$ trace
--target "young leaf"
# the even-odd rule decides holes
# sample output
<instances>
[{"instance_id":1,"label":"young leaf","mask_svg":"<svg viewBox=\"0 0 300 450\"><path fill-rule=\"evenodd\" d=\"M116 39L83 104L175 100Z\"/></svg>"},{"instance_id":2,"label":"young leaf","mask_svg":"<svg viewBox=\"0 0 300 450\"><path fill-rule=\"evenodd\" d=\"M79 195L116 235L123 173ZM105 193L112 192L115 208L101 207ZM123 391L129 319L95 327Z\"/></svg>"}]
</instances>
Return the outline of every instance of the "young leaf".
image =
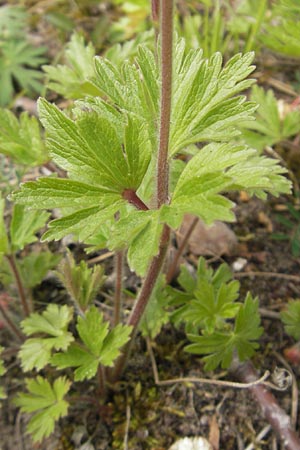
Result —
<instances>
[{"instance_id":1,"label":"young leaf","mask_svg":"<svg viewBox=\"0 0 300 450\"><path fill-rule=\"evenodd\" d=\"M71 41L67 44L64 56L65 65L49 66L50 65L43 66L43 70L45 71L48 77L48 88L62 95L63 97L72 99L81 98L87 95L92 95L99 96L100 92L89 80L95 73L93 60L95 55L95 50L91 42L85 46L83 36L75 32L71 37Z\"/></svg>"},{"instance_id":2,"label":"young leaf","mask_svg":"<svg viewBox=\"0 0 300 450\"><path fill-rule=\"evenodd\" d=\"M276 99L272 90L265 91L262 87L254 86L251 93L251 101L256 102L259 106L256 112L256 120L243 124L243 136L247 144L252 146L261 150L267 145L271 146L285 139L287 139L297 134L300 130L300 111L296 109L288 111L284 115L280 114L280 107L279 103Z\"/></svg>"},{"instance_id":3,"label":"young leaf","mask_svg":"<svg viewBox=\"0 0 300 450\"><path fill-rule=\"evenodd\" d=\"M231 364L234 352L237 352L240 362L252 357L258 346L257 340L262 333L262 327L259 326L260 320L258 309L258 300L252 298L251 294L248 293L244 303L240 307L236 317L234 329L229 332L214 332L211 334L206 333L202 336L192 335L187 336L193 343L184 348L187 352L206 355L203 359L205 362L205 370L214 370L219 364L223 368L228 368Z\"/></svg>"},{"instance_id":4,"label":"young leaf","mask_svg":"<svg viewBox=\"0 0 300 450\"><path fill-rule=\"evenodd\" d=\"M24 285L28 288L32 288L36 286L41 283L45 276L47 275L48 271L55 268L61 259L61 255L52 253L48 251L43 251L39 253L35 252L28 255L21 259L17 260L17 264L20 270L22 278Z\"/></svg>"},{"instance_id":5,"label":"young leaf","mask_svg":"<svg viewBox=\"0 0 300 450\"><path fill-rule=\"evenodd\" d=\"M84 312L92 302L104 281L104 270L102 266L96 264L93 268L89 268L85 261L81 261L77 266L71 253L69 251L66 257L62 262L58 268L57 275L64 285L75 304Z\"/></svg>"},{"instance_id":6,"label":"young leaf","mask_svg":"<svg viewBox=\"0 0 300 450\"><path fill-rule=\"evenodd\" d=\"M71 382L64 377L58 377L51 386L50 382L39 375L36 379L27 379L26 383L29 393L19 393L14 402L17 406L21 407L21 411L29 413L35 412L28 424L27 430L32 436L34 442L39 442L50 435L54 430L55 422L67 415L69 404L64 398L71 386Z\"/></svg>"},{"instance_id":7,"label":"young leaf","mask_svg":"<svg viewBox=\"0 0 300 450\"><path fill-rule=\"evenodd\" d=\"M71 333L66 330L72 318L73 310L65 305L61 307L51 303L42 314L37 313L33 313L27 318L21 322L21 326L24 333L28 336L37 333L43 333L52 337L40 337L27 339L19 351L19 356L21 359L21 364L24 371L28 371L34 368L38 370L42 369L50 360L51 354L53 350L66 350L70 344L74 339Z\"/></svg>"},{"instance_id":8,"label":"young leaf","mask_svg":"<svg viewBox=\"0 0 300 450\"><path fill-rule=\"evenodd\" d=\"M285 311L281 312L281 318L283 322L285 327L285 331L294 338L298 340L300 339L300 300L296 300L288 303L287 309Z\"/></svg>"},{"instance_id":9,"label":"young leaf","mask_svg":"<svg viewBox=\"0 0 300 450\"><path fill-rule=\"evenodd\" d=\"M11 248L13 252L15 252L23 249L25 245L29 244L33 242L37 241L37 236L36 238L35 233L43 227L44 227L46 222L50 215L49 213L45 212L32 211L27 209L21 205L14 205L14 206L10 228Z\"/></svg>"},{"instance_id":10,"label":"young leaf","mask_svg":"<svg viewBox=\"0 0 300 450\"><path fill-rule=\"evenodd\" d=\"M35 117L31 117L24 111L20 116L18 120L10 110L0 109L0 151L11 158L16 162L25 165L34 166L42 164L48 160L48 156L42 138L38 122Z\"/></svg>"},{"instance_id":11,"label":"young leaf","mask_svg":"<svg viewBox=\"0 0 300 450\"><path fill-rule=\"evenodd\" d=\"M63 353L58 353L53 356L51 360L53 365L61 369L68 367L76 367L74 375L75 381L80 381L92 378L96 374L99 364L106 366L112 366L115 359L119 356L121 347L128 341L132 327L125 326L120 324L110 332L108 328L109 324L103 321L103 314L99 312L97 308L93 306L87 311L85 317L78 316L77 329L84 346L74 343Z\"/></svg>"}]
</instances>

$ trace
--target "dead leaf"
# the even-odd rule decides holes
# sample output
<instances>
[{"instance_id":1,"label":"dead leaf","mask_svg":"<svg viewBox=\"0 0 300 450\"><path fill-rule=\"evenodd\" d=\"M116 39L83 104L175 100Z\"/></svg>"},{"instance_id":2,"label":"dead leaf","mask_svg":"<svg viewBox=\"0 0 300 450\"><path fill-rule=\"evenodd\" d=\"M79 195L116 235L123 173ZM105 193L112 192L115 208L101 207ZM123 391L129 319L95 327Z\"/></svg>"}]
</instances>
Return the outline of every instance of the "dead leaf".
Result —
<instances>
[{"instance_id":1,"label":"dead leaf","mask_svg":"<svg viewBox=\"0 0 300 450\"><path fill-rule=\"evenodd\" d=\"M211 419L210 425L209 436L209 442L214 450L219 450L220 435L220 431L217 420L216 414L214 414Z\"/></svg>"}]
</instances>

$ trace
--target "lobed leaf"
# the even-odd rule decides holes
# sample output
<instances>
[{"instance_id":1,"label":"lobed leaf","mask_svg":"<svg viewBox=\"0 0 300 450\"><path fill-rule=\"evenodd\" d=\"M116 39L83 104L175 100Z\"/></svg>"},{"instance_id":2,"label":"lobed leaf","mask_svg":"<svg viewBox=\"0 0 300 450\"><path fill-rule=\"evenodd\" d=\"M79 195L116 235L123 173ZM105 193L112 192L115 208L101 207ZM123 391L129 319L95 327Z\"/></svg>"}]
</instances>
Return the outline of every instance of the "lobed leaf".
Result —
<instances>
[{"instance_id":1,"label":"lobed leaf","mask_svg":"<svg viewBox=\"0 0 300 450\"><path fill-rule=\"evenodd\" d=\"M35 442L39 442L50 435L54 431L55 423L62 417L67 415L69 404L64 398L70 388L71 382L64 377L57 378L52 385L47 380L40 376L35 379L27 379L26 383L29 394L19 393L14 402L16 405L21 407L21 411L31 413L36 412L31 418L27 427L27 431L32 434L33 440Z\"/></svg>"}]
</instances>

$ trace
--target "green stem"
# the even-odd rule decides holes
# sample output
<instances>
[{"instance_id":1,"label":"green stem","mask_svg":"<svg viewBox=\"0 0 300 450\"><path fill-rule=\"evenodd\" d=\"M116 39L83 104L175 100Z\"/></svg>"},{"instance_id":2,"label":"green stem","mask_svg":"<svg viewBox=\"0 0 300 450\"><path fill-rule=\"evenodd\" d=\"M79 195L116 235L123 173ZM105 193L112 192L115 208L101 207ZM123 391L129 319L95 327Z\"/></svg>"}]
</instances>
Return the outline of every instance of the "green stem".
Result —
<instances>
[{"instance_id":1,"label":"green stem","mask_svg":"<svg viewBox=\"0 0 300 450\"><path fill-rule=\"evenodd\" d=\"M12 272L15 279L18 292L22 305L25 317L29 316L30 312L30 308L26 297L25 291L21 277L13 254L9 255L6 255L6 257L10 266Z\"/></svg>"},{"instance_id":2,"label":"green stem","mask_svg":"<svg viewBox=\"0 0 300 450\"><path fill-rule=\"evenodd\" d=\"M247 52L253 50L254 44L255 39L259 32L260 28L265 16L267 5L267 0L260 0L259 5L255 22L251 28L250 27L250 32L246 40L244 52Z\"/></svg>"},{"instance_id":3,"label":"green stem","mask_svg":"<svg viewBox=\"0 0 300 450\"><path fill-rule=\"evenodd\" d=\"M116 280L115 284L114 307L114 316L113 323L114 327L118 325L120 322L121 317L122 295L122 283L123 275L124 255L124 251L122 250L118 252L117 252L115 256L115 260Z\"/></svg>"}]
</instances>

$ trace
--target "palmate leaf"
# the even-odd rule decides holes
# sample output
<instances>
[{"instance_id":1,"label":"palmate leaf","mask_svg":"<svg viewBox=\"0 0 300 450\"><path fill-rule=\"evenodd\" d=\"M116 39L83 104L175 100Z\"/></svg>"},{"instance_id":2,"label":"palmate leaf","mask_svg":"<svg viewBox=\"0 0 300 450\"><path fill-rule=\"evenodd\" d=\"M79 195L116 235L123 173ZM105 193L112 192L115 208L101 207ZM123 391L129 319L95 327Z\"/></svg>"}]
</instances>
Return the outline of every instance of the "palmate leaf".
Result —
<instances>
[{"instance_id":1,"label":"palmate leaf","mask_svg":"<svg viewBox=\"0 0 300 450\"><path fill-rule=\"evenodd\" d=\"M55 268L61 259L61 255L52 253L48 251L43 251L39 253L35 252L28 255L17 261L18 267L21 273L22 279L25 287L32 288L37 285L41 283L45 276L47 275L48 271Z\"/></svg>"},{"instance_id":2,"label":"palmate leaf","mask_svg":"<svg viewBox=\"0 0 300 450\"><path fill-rule=\"evenodd\" d=\"M287 308L287 309L281 312L281 318L283 322L285 327L285 331L294 338L298 340L299 340L300 336L300 300L296 300L288 303Z\"/></svg>"},{"instance_id":3,"label":"palmate leaf","mask_svg":"<svg viewBox=\"0 0 300 450\"><path fill-rule=\"evenodd\" d=\"M48 335L47 337L40 337L27 339L19 351L19 356L21 359L21 364L24 371L28 371L34 368L38 370L42 369L50 360L51 354L53 350L66 350L70 344L74 339L71 333L66 330L72 318L73 310L65 305L61 307L51 303L42 314L37 313L33 313L27 318L21 322L21 326L24 333L28 336L37 333L42 333Z\"/></svg>"},{"instance_id":4,"label":"palmate leaf","mask_svg":"<svg viewBox=\"0 0 300 450\"><path fill-rule=\"evenodd\" d=\"M290 192L290 182L281 175L287 171L279 165L277 160L258 156L256 151L243 145L216 143L211 143L200 150L187 164L179 178L173 194L170 206L165 206L162 215L169 225L176 228L181 222L182 218L185 213L195 214L208 224L216 220L234 221L234 215L232 211L233 203L219 194L238 189L243 189L264 199L268 190L277 196L279 192Z\"/></svg>"},{"instance_id":5,"label":"palmate leaf","mask_svg":"<svg viewBox=\"0 0 300 450\"><path fill-rule=\"evenodd\" d=\"M150 159L150 146L145 128L137 118L128 116L125 128L123 122L115 120L114 124L94 110L82 111L76 110L76 121L72 121L57 108L44 100L40 100L40 115L48 134L48 144L51 155L56 163L68 172L70 179L42 178L35 182L26 183L19 192L13 194L13 198L19 203L25 204L33 208L51 208L60 207L69 208L71 213L51 223L50 228L43 239L58 239L67 234L76 233L81 241L86 239L99 229L99 225L114 217L115 213L123 206L129 204L121 197L125 189L137 190L142 181L147 169ZM120 130L122 126L123 140L120 136Z\"/></svg>"},{"instance_id":6,"label":"palmate leaf","mask_svg":"<svg viewBox=\"0 0 300 450\"><path fill-rule=\"evenodd\" d=\"M57 378L52 385L47 380L40 376L35 379L27 379L26 383L29 393L19 393L14 402L17 406L21 407L21 411L29 413L35 412L28 424L27 430L32 436L34 442L39 442L50 435L54 431L55 423L60 418L66 416L68 410L69 404L64 398L70 389L71 383L64 377Z\"/></svg>"},{"instance_id":7,"label":"palmate leaf","mask_svg":"<svg viewBox=\"0 0 300 450\"><path fill-rule=\"evenodd\" d=\"M257 103L259 107L256 112L256 120L249 123L245 123L242 134L247 144L255 147L261 150L267 145L272 146L272 145L297 134L300 130L300 111L295 109L286 113L281 118L279 102L276 99L272 90L265 91L264 89L257 86L253 86L251 94L251 100Z\"/></svg>"},{"instance_id":8,"label":"palmate leaf","mask_svg":"<svg viewBox=\"0 0 300 450\"><path fill-rule=\"evenodd\" d=\"M1 46L0 65L0 83L1 87L0 94L0 105L3 106L7 105L12 98L14 91L14 82L17 82L20 87L28 92L33 91L40 92L42 88L41 80L43 77L43 73L35 69L47 60L43 55L44 55L46 48L42 47L36 48L33 47L23 39L21 40L8 40L3 42Z\"/></svg>"},{"instance_id":9,"label":"palmate leaf","mask_svg":"<svg viewBox=\"0 0 300 450\"><path fill-rule=\"evenodd\" d=\"M25 245L35 242L37 240L36 233L38 231L43 227L44 227L46 222L50 215L49 213L30 210L26 209L23 205L14 205L14 206L10 228L11 248L13 252L23 249Z\"/></svg>"},{"instance_id":10,"label":"palmate leaf","mask_svg":"<svg viewBox=\"0 0 300 450\"><path fill-rule=\"evenodd\" d=\"M251 118L256 106L250 102L245 102L245 97L233 96L249 87L254 81L245 78L252 72L255 67L250 65L254 57L253 53L241 54L236 55L227 62L226 66L222 70L222 58L220 53L215 54L208 60L204 60L201 49L191 50L185 55L185 43L181 38L176 45L176 54L173 89L173 107L171 119L170 156L175 154L190 144L208 140L217 141L228 140L240 133L237 129L239 122Z\"/></svg>"},{"instance_id":11,"label":"palmate leaf","mask_svg":"<svg viewBox=\"0 0 300 450\"><path fill-rule=\"evenodd\" d=\"M95 49L91 43L85 46L83 36L75 32L71 37L70 41L67 45L64 54L64 65L60 64L56 66L49 65L43 66L43 69L46 73L49 80L47 84L48 88L60 94L66 98L70 98L74 99L83 97L86 95L100 95L100 91L89 81L89 78L94 76L95 72L93 60L95 55Z\"/></svg>"},{"instance_id":12,"label":"palmate leaf","mask_svg":"<svg viewBox=\"0 0 300 450\"><path fill-rule=\"evenodd\" d=\"M121 347L128 341L132 328L124 325L120 324L111 331L109 331L109 324L103 320L103 314L99 312L97 308L93 306L87 312L84 317L78 317L77 328L80 337L84 345L80 345L76 343L72 344L65 352L56 354L52 357L51 361L53 365L61 369L69 367L76 367L74 375L75 381L80 381L92 378L96 374L99 364L106 366L112 366L115 359L119 356Z\"/></svg>"},{"instance_id":13,"label":"palmate leaf","mask_svg":"<svg viewBox=\"0 0 300 450\"><path fill-rule=\"evenodd\" d=\"M235 301L238 299L240 285L238 281L232 281L232 274L227 264L223 264L215 271L207 267L204 258L199 258L196 277L194 277L190 274L185 266L182 266L178 281L183 290L182 292L169 286L168 291L169 303L176 307L172 315L172 320L177 326L183 322L186 324L186 330L197 330L200 328L209 333L222 330L226 325L226 320L234 318L237 314L241 304Z\"/></svg>"},{"instance_id":14,"label":"palmate leaf","mask_svg":"<svg viewBox=\"0 0 300 450\"><path fill-rule=\"evenodd\" d=\"M0 152L8 156L18 163L31 166L39 165L47 161L48 157L37 120L35 117L30 117L26 112L22 112L18 120L10 110L0 109Z\"/></svg>"},{"instance_id":15,"label":"palmate leaf","mask_svg":"<svg viewBox=\"0 0 300 450\"><path fill-rule=\"evenodd\" d=\"M260 320L258 309L258 300L252 298L251 294L248 293L244 304L241 305L237 314L234 328L232 331L214 332L211 334L206 333L202 336L192 335L187 335L193 343L184 348L188 352L203 355L209 355L202 358L205 363L205 370L214 370L219 364L223 368L228 368L231 364L234 352L236 352L240 361L244 361L252 356L258 347L257 339L261 336L263 329L259 326Z\"/></svg>"}]
</instances>

